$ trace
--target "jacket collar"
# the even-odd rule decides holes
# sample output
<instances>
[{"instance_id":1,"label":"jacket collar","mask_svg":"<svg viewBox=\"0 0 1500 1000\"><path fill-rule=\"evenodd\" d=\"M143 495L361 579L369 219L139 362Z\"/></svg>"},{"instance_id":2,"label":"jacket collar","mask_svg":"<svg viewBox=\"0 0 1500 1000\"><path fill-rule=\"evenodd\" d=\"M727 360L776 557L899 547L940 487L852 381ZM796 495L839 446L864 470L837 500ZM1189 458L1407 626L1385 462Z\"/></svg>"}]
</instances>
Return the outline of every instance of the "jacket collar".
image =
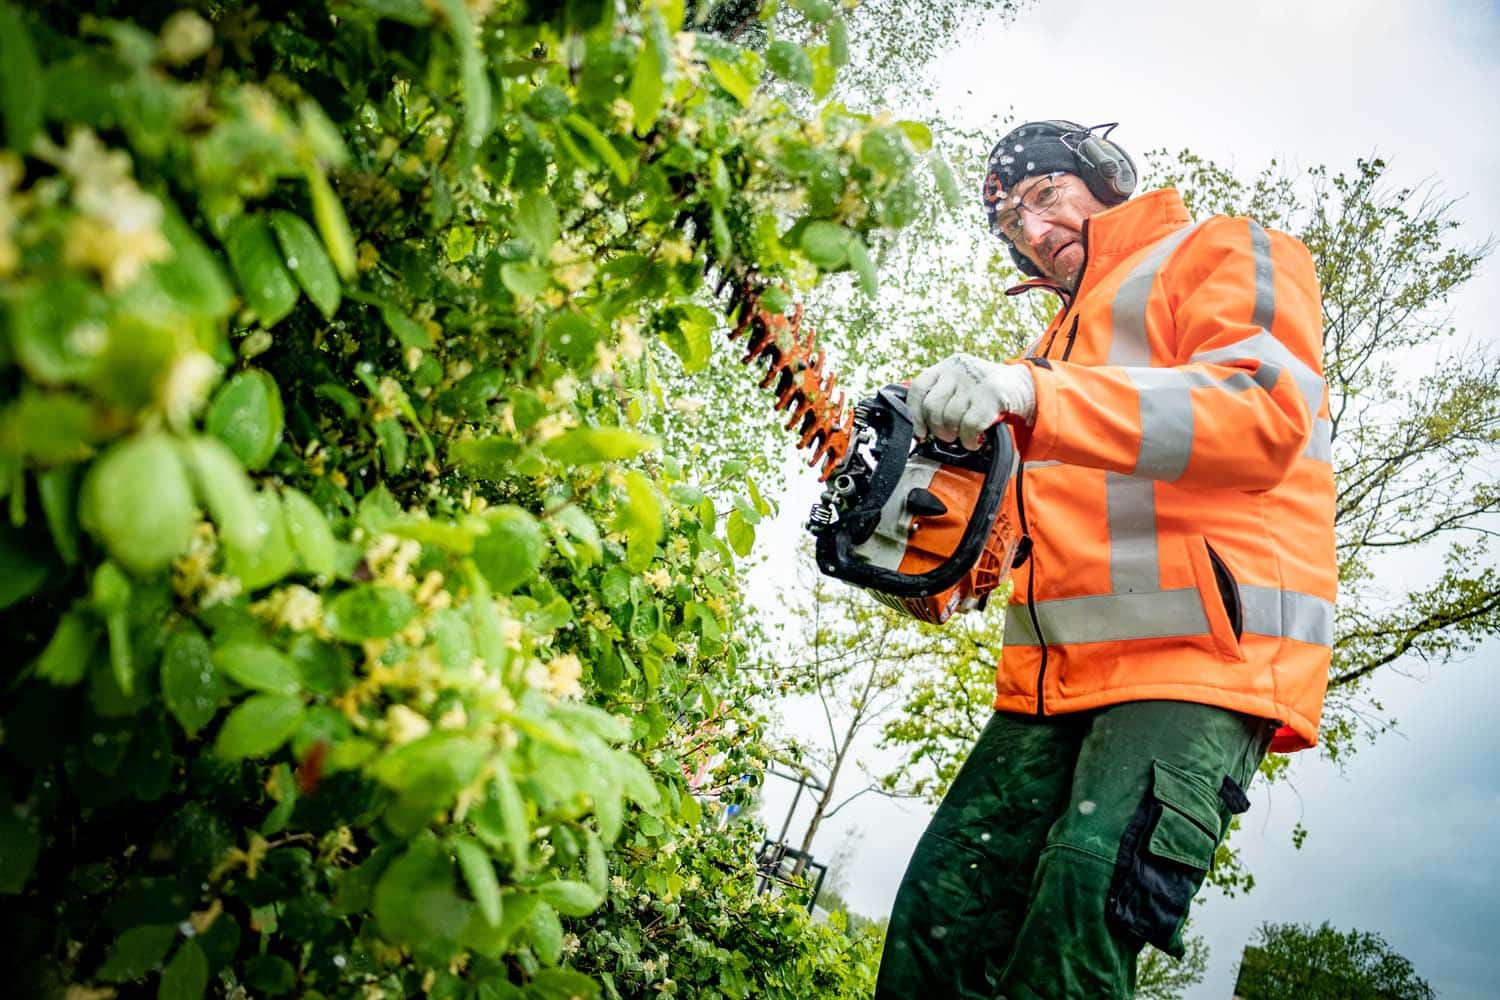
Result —
<instances>
[{"instance_id":1,"label":"jacket collar","mask_svg":"<svg viewBox=\"0 0 1500 1000\"><path fill-rule=\"evenodd\" d=\"M1086 264L1079 286L1080 295L1107 274L1123 260L1144 247L1154 244L1171 233L1191 223L1191 219L1177 190L1164 188L1137 197L1093 215L1085 223ZM1067 302L1072 298L1059 286L1045 278L1033 278L1006 290L1007 294L1015 295L1037 288L1053 291Z\"/></svg>"}]
</instances>

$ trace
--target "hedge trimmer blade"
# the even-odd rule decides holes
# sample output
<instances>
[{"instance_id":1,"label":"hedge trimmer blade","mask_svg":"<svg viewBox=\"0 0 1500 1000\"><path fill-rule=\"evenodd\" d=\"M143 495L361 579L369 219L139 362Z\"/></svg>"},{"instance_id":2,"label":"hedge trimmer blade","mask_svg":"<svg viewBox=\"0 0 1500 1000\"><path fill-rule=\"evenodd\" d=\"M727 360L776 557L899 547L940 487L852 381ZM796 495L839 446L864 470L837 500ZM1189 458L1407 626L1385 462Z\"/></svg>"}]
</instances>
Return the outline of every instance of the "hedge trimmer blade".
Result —
<instances>
[{"instance_id":1,"label":"hedge trimmer blade","mask_svg":"<svg viewBox=\"0 0 1500 1000\"><path fill-rule=\"evenodd\" d=\"M846 458L852 443L853 413L845 407L845 392L836 389L837 377L824 371L824 352L815 348L815 330L802 328L802 305L796 305L790 318L767 311L761 303L761 290L745 283L736 290L729 314L738 316L729 338L736 339L748 333L749 341L742 362L748 366L764 360L768 365L759 385L775 392L775 410L790 413L784 428L799 433L798 448L812 450L809 467L821 466L820 481L827 481Z\"/></svg>"}]
</instances>

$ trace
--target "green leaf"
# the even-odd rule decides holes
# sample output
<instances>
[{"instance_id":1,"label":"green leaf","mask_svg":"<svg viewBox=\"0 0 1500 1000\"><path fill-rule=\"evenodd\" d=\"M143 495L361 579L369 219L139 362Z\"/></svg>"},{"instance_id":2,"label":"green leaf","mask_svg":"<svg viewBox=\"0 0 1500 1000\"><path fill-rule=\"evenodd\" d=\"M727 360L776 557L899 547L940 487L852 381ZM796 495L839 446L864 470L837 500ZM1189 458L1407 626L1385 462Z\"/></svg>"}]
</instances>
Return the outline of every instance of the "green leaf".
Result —
<instances>
[{"instance_id":1,"label":"green leaf","mask_svg":"<svg viewBox=\"0 0 1500 1000\"><path fill-rule=\"evenodd\" d=\"M560 225L556 207L549 196L540 190L523 195L516 209L513 226L515 233L530 245L533 256L539 260L544 260L560 235Z\"/></svg>"},{"instance_id":2,"label":"green leaf","mask_svg":"<svg viewBox=\"0 0 1500 1000\"><path fill-rule=\"evenodd\" d=\"M414 841L406 852L390 864L376 885L372 909L383 937L396 943L439 952L452 950L474 907L456 894L453 878L452 865L442 845L430 834L424 833Z\"/></svg>"},{"instance_id":3,"label":"green leaf","mask_svg":"<svg viewBox=\"0 0 1500 1000\"><path fill-rule=\"evenodd\" d=\"M198 515L186 472L168 436L157 432L145 432L111 447L90 466L83 484L80 503L80 522L105 545L111 556L136 574L148 575L160 571L190 546Z\"/></svg>"},{"instance_id":4,"label":"green leaf","mask_svg":"<svg viewBox=\"0 0 1500 1000\"><path fill-rule=\"evenodd\" d=\"M0 795L0 846L0 895L17 895L21 893L40 855L42 844L41 832L36 818L17 809L7 795Z\"/></svg>"},{"instance_id":5,"label":"green leaf","mask_svg":"<svg viewBox=\"0 0 1500 1000\"><path fill-rule=\"evenodd\" d=\"M323 513L311 499L296 489L285 487L282 493L282 504L287 532L302 569L313 576L333 576L337 566L337 542Z\"/></svg>"},{"instance_id":6,"label":"green leaf","mask_svg":"<svg viewBox=\"0 0 1500 1000\"><path fill-rule=\"evenodd\" d=\"M528 923L528 930L537 957L546 965L556 965L561 959L563 940L563 930L557 912L550 906L543 902L536 906Z\"/></svg>"},{"instance_id":7,"label":"green leaf","mask_svg":"<svg viewBox=\"0 0 1500 1000\"><path fill-rule=\"evenodd\" d=\"M612 770L623 792L633 801L644 810L651 811L659 805L661 800L660 792L645 764L627 750L620 750L615 752L612 758Z\"/></svg>"},{"instance_id":8,"label":"green leaf","mask_svg":"<svg viewBox=\"0 0 1500 1000\"><path fill-rule=\"evenodd\" d=\"M837 10L831 0L792 0L792 5L812 22L820 23L834 19Z\"/></svg>"},{"instance_id":9,"label":"green leaf","mask_svg":"<svg viewBox=\"0 0 1500 1000\"><path fill-rule=\"evenodd\" d=\"M194 940L188 939L181 944L172 959L163 971L157 995L158 1000L200 1000L207 988L209 974L208 961L200 945Z\"/></svg>"},{"instance_id":10,"label":"green leaf","mask_svg":"<svg viewBox=\"0 0 1500 1000\"><path fill-rule=\"evenodd\" d=\"M573 880L556 880L537 887L537 892L541 899L562 914L577 917L585 916L593 912L603 901L603 896L586 883Z\"/></svg>"},{"instance_id":11,"label":"green leaf","mask_svg":"<svg viewBox=\"0 0 1500 1000\"><path fill-rule=\"evenodd\" d=\"M0 523L0 609L8 608L36 592L44 583L52 566L51 562L26 544L18 531L9 522Z\"/></svg>"},{"instance_id":12,"label":"green leaf","mask_svg":"<svg viewBox=\"0 0 1500 1000\"><path fill-rule=\"evenodd\" d=\"M720 59L710 59L708 63L709 69L715 80L743 106L749 106L754 85L754 81L745 75L737 65Z\"/></svg>"},{"instance_id":13,"label":"green leaf","mask_svg":"<svg viewBox=\"0 0 1500 1000\"><path fill-rule=\"evenodd\" d=\"M520 507L506 505L487 512L484 516L490 530L474 540L473 560L490 585L502 594L509 594L536 574L545 553L545 539L540 526L532 515Z\"/></svg>"},{"instance_id":14,"label":"green leaf","mask_svg":"<svg viewBox=\"0 0 1500 1000\"><path fill-rule=\"evenodd\" d=\"M827 26L827 30L829 57L831 64L835 66L844 66L849 60L849 45L847 24L843 17L832 19Z\"/></svg>"},{"instance_id":15,"label":"green leaf","mask_svg":"<svg viewBox=\"0 0 1500 1000\"><path fill-rule=\"evenodd\" d=\"M79 557L79 547L76 508L80 470L78 466L66 465L36 473L37 493L56 552L68 565L77 564Z\"/></svg>"},{"instance_id":16,"label":"green leaf","mask_svg":"<svg viewBox=\"0 0 1500 1000\"><path fill-rule=\"evenodd\" d=\"M258 995L271 996L281 996L291 992L296 985L296 970L286 959L274 955L260 954L251 958L245 963L244 972L245 984Z\"/></svg>"},{"instance_id":17,"label":"green leaf","mask_svg":"<svg viewBox=\"0 0 1500 1000\"><path fill-rule=\"evenodd\" d=\"M256 500L256 493L239 460L227 446L217 439L205 436L196 436L178 442L179 452L190 473L198 495L203 499L223 541L232 549L249 551L258 548L266 541L267 526L262 519Z\"/></svg>"},{"instance_id":18,"label":"green leaf","mask_svg":"<svg viewBox=\"0 0 1500 1000\"><path fill-rule=\"evenodd\" d=\"M628 459L657 448L659 444L654 438L620 427L583 427L567 431L547 441L542 447L543 453L567 467Z\"/></svg>"},{"instance_id":19,"label":"green leaf","mask_svg":"<svg viewBox=\"0 0 1500 1000\"><path fill-rule=\"evenodd\" d=\"M433 345L432 339L427 329L391 305L381 305L380 314L385 325L396 338L404 350L415 348L429 351Z\"/></svg>"},{"instance_id":20,"label":"green leaf","mask_svg":"<svg viewBox=\"0 0 1500 1000\"><path fill-rule=\"evenodd\" d=\"M563 313L555 318L547 327L548 342L562 359L573 367L591 371L596 359L595 346L599 340L599 332L584 316L572 313Z\"/></svg>"},{"instance_id":21,"label":"green leaf","mask_svg":"<svg viewBox=\"0 0 1500 1000\"><path fill-rule=\"evenodd\" d=\"M226 567L232 575L238 577L245 591L253 591L279 581L296 568L297 558L292 546L280 498L272 490L264 489L254 494L257 531L260 540L255 546L243 548L235 544L228 545L226 556Z\"/></svg>"},{"instance_id":22,"label":"green leaf","mask_svg":"<svg viewBox=\"0 0 1500 1000\"><path fill-rule=\"evenodd\" d=\"M603 543L597 526L591 517L582 509L575 505L567 505L556 511L551 518L551 523L562 529L575 543L577 551L577 559L584 565L591 565L599 560L603 554Z\"/></svg>"},{"instance_id":23,"label":"green leaf","mask_svg":"<svg viewBox=\"0 0 1500 1000\"><path fill-rule=\"evenodd\" d=\"M489 788L490 796L488 801L493 804L499 821L499 829L491 828L491 834L498 836L511 853L513 868L520 874L530 869L529 848L531 830L527 822L525 806L515 779L506 763L497 759Z\"/></svg>"},{"instance_id":24,"label":"green leaf","mask_svg":"<svg viewBox=\"0 0 1500 1000\"><path fill-rule=\"evenodd\" d=\"M372 584L360 584L344 591L326 605L324 622L330 634L343 641L354 643L393 636L407 625L417 613L418 609L413 599L405 593L392 587Z\"/></svg>"},{"instance_id":25,"label":"green leaf","mask_svg":"<svg viewBox=\"0 0 1500 1000\"><path fill-rule=\"evenodd\" d=\"M660 500L647 477L636 469L626 474L626 501L620 510L616 524L627 536L627 564L637 572L642 571L649 565L661 536L663 512Z\"/></svg>"},{"instance_id":26,"label":"green leaf","mask_svg":"<svg viewBox=\"0 0 1500 1000\"><path fill-rule=\"evenodd\" d=\"M357 273L357 258L354 240L343 207L321 167L309 168L307 175L316 225L339 276L345 281L354 281ZM331 311L325 311L325 315L331 315Z\"/></svg>"},{"instance_id":27,"label":"green leaf","mask_svg":"<svg viewBox=\"0 0 1500 1000\"><path fill-rule=\"evenodd\" d=\"M284 256L286 266L295 276L297 281L327 320L338 310L342 295L340 280L332 262L311 225L297 215L283 210L270 212L270 223Z\"/></svg>"},{"instance_id":28,"label":"green leaf","mask_svg":"<svg viewBox=\"0 0 1500 1000\"><path fill-rule=\"evenodd\" d=\"M142 978L162 962L176 934L176 926L169 924L134 927L121 934L111 947L95 977L105 982L124 983Z\"/></svg>"},{"instance_id":29,"label":"green leaf","mask_svg":"<svg viewBox=\"0 0 1500 1000\"><path fill-rule=\"evenodd\" d=\"M415 27L422 27L431 23L433 16L431 8L421 0L359 0L359 6L370 10L381 17L391 19Z\"/></svg>"},{"instance_id":30,"label":"green leaf","mask_svg":"<svg viewBox=\"0 0 1500 1000\"><path fill-rule=\"evenodd\" d=\"M242 292L264 327L270 327L281 321L294 307L299 296L298 287L281 254L266 215L239 215L229 225L225 239L225 246Z\"/></svg>"},{"instance_id":31,"label":"green leaf","mask_svg":"<svg viewBox=\"0 0 1500 1000\"><path fill-rule=\"evenodd\" d=\"M643 44L637 56L628 95L633 111L633 127L638 136L646 134L656 122L662 107L665 90L665 77L670 67L670 41L667 36L665 25L658 11L649 9L644 13Z\"/></svg>"},{"instance_id":32,"label":"green leaf","mask_svg":"<svg viewBox=\"0 0 1500 1000\"><path fill-rule=\"evenodd\" d=\"M726 525L726 533L729 543L735 554L744 557L748 555L754 543L755 537L755 528L749 524L737 508L729 513Z\"/></svg>"},{"instance_id":33,"label":"green leaf","mask_svg":"<svg viewBox=\"0 0 1500 1000\"><path fill-rule=\"evenodd\" d=\"M280 442L284 425L284 412L280 391L274 378L264 370L252 368L236 374L218 390L209 406L205 419L205 427L209 433L224 443L247 469L260 469L269 461Z\"/></svg>"},{"instance_id":34,"label":"green leaf","mask_svg":"<svg viewBox=\"0 0 1500 1000\"><path fill-rule=\"evenodd\" d=\"M203 314L219 322L232 311L234 290L223 272L218 259L181 217L175 205L168 198L164 203L163 233L173 250L172 259L156 263L153 269L158 285L165 294L190 311Z\"/></svg>"},{"instance_id":35,"label":"green leaf","mask_svg":"<svg viewBox=\"0 0 1500 1000\"><path fill-rule=\"evenodd\" d=\"M492 925L499 925L502 918L502 902L500 888L490 856L480 845L470 838L461 836L453 838L450 842L467 885L486 921Z\"/></svg>"},{"instance_id":36,"label":"green leaf","mask_svg":"<svg viewBox=\"0 0 1500 1000\"><path fill-rule=\"evenodd\" d=\"M459 53L460 73L463 85L465 111L464 120L464 135L469 148L477 150L487 137L492 127L493 99L477 32L464 0L438 0L452 33Z\"/></svg>"},{"instance_id":37,"label":"green leaf","mask_svg":"<svg viewBox=\"0 0 1500 1000\"><path fill-rule=\"evenodd\" d=\"M894 126L885 126L872 129L865 133L861 142L859 156L861 162L890 177L902 177L910 170L913 158L905 133L902 128Z\"/></svg>"},{"instance_id":38,"label":"green leaf","mask_svg":"<svg viewBox=\"0 0 1500 1000\"><path fill-rule=\"evenodd\" d=\"M802 47L790 41L777 40L770 43L767 52L767 64L772 71L784 79L805 86L810 86L813 79L813 69L812 62L807 53Z\"/></svg>"},{"instance_id":39,"label":"green leaf","mask_svg":"<svg viewBox=\"0 0 1500 1000\"><path fill-rule=\"evenodd\" d=\"M609 865L602 839L593 829L586 830L586 869L588 885L602 897L608 890Z\"/></svg>"},{"instance_id":40,"label":"green leaf","mask_svg":"<svg viewBox=\"0 0 1500 1000\"><path fill-rule=\"evenodd\" d=\"M61 616L50 640L36 661L37 676L57 686L71 686L81 681L84 677L99 639L99 628L91 617L79 610L70 610Z\"/></svg>"},{"instance_id":41,"label":"green leaf","mask_svg":"<svg viewBox=\"0 0 1500 1000\"><path fill-rule=\"evenodd\" d=\"M865 243L858 235L852 235L846 248L849 264L858 276L861 289L868 298L875 299L878 289L878 276Z\"/></svg>"},{"instance_id":42,"label":"green leaf","mask_svg":"<svg viewBox=\"0 0 1500 1000\"><path fill-rule=\"evenodd\" d=\"M527 983L526 1000L598 1000L601 986L588 976L576 970L558 968L554 969L542 969Z\"/></svg>"},{"instance_id":43,"label":"green leaf","mask_svg":"<svg viewBox=\"0 0 1500 1000\"><path fill-rule=\"evenodd\" d=\"M842 225L824 220L810 222L802 232L800 246L805 255L822 270L833 271L843 267L847 260L848 248L854 233Z\"/></svg>"},{"instance_id":44,"label":"green leaf","mask_svg":"<svg viewBox=\"0 0 1500 1000\"><path fill-rule=\"evenodd\" d=\"M17 12L8 5L0 6L0 107L3 111L6 141L9 148L19 153L25 153L29 148L33 137L42 126L45 91L41 65L25 23Z\"/></svg>"},{"instance_id":45,"label":"green leaf","mask_svg":"<svg viewBox=\"0 0 1500 1000\"><path fill-rule=\"evenodd\" d=\"M912 148L919 153L926 153L932 148L933 138L930 128L921 122L906 120L897 122L897 126L905 136Z\"/></svg>"},{"instance_id":46,"label":"green leaf","mask_svg":"<svg viewBox=\"0 0 1500 1000\"><path fill-rule=\"evenodd\" d=\"M550 280L549 272L536 263L528 262L511 262L503 264L500 270L502 284L516 296L522 298L535 298L545 291Z\"/></svg>"},{"instance_id":47,"label":"green leaf","mask_svg":"<svg viewBox=\"0 0 1500 1000\"><path fill-rule=\"evenodd\" d=\"M944 158L934 152L929 157L929 164L933 172L935 180L946 205L950 209L960 208L962 204L962 196L958 188L950 167Z\"/></svg>"},{"instance_id":48,"label":"green leaf","mask_svg":"<svg viewBox=\"0 0 1500 1000\"><path fill-rule=\"evenodd\" d=\"M712 315L700 307L675 306L663 312L661 319L662 336L668 346L681 360L686 373L694 374L706 368L712 357L711 332L715 323Z\"/></svg>"},{"instance_id":49,"label":"green leaf","mask_svg":"<svg viewBox=\"0 0 1500 1000\"><path fill-rule=\"evenodd\" d=\"M210 644L195 628L187 626L173 633L166 643L160 669L161 690L166 707L190 737L195 736L216 714L229 692L227 683L214 664Z\"/></svg>"},{"instance_id":50,"label":"green leaf","mask_svg":"<svg viewBox=\"0 0 1500 1000\"><path fill-rule=\"evenodd\" d=\"M295 662L274 647L263 643L242 641L219 647L212 651L212 663L226 676L247 688L272 694L294 695L300 690L300 675Z\"/></svg>"},{"instance_id":51,"label":"green leaf","mask_svg":"<svg viewBox=\"0 0 1500 1000\"><path fill-rule=\"evenodd\" d=\"M9 404L0 415L0 454L7 453L39 465L52 465L78 461L92 456L94 442L101 438L93 407L83 399L70 393L36 391L28 386L23 389L19 398Z\"/></svg>"},{"instance_id":52,"label":"green leaf","mask_svg":"<svg viewBox=\"0 0 1500 1000\"><path fill-rule=\"evenodd\" d=\"M374 422L373 428L381 451L383 470L387 476L397 475L405 468L408 450L408 440L399 420L388 418Z\"/></svg>"},{"instance_id":53,"label":"green leaf","mask_svg":"<svg viewBox=\"0 0 1500 1000\"><path fill-rule=\"evenodd\" d=\"M218 756L228 759L265 756L274 751L293 735L301 724L305 713L303 702L297 696L270 694L255 694L242 701L227 717L216 738L214 750Z\"/></svg>"},{"instance_id":54,"label":"green leaf","mask_svg":"<svg viewBox=\"0 0 1500 1000\"><path fill-rule=\"evenodd\" d=\"M552 121L564 117L572 107L572 101L566 91L554 85L548 84L537 88L525 101L524 109L527 114L536 119L544 121Z\"/></svg>"},{"instance_id":55,"label":"green leaf","mask_svg":"<svg viewBox=\"0 0 1500 1000\"><path fill-rule=\"evenodd\" d=\"M598 128L594 123L577 113L571 113L564 120L565 125L585 140L591 148L607 165L621 184L629 184L631 180L631 170L609 139Z\"/></svg>"}]
</instances>

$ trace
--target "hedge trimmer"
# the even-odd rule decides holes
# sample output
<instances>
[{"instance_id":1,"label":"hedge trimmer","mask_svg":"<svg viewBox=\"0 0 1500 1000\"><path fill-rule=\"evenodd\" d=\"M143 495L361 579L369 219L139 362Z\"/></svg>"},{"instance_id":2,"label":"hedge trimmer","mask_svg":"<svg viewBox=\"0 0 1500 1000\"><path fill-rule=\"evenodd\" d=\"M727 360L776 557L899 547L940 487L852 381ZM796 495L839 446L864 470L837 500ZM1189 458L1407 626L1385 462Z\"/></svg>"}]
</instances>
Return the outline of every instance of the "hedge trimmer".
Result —
<instances>
[{"instance_id":1,"label":"hedge trimmer","mask_svg":"<svg viewBox=\"0 0 1500 1000\"><path fill-rule=\"evenodd\" d=\"M810 467L821 466L820 481L827 484L806 526L815 537L819 571L867 590L887 606L924 621L941 624L953 614L980 608L1007 577L1021 537L1000 510L1007 486L1019 459L1010 432L998 425L987 432L978 452L932 440L916 442L903 385L888 385L848 409L835 376L824 371L824 353L815 347L815 331L803 328L800 303L789 317L763 308L760 289L742 283L731 300L732 338L749 337L743 364L767 363L760 385L775 393L775 409L790 413L785 426L799 435L798 448L811 449Z\"/></svg>"}]
</instances>

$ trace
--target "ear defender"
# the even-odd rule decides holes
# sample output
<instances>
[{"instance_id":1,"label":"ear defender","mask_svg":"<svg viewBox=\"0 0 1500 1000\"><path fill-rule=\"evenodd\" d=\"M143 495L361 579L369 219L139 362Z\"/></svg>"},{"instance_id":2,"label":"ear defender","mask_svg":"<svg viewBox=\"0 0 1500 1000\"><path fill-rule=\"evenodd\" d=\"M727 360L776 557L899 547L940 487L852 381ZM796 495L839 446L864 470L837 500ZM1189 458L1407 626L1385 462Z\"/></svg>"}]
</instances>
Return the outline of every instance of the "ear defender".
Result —
<instances>
[{"instance_id":1,"label":"ear defender","mask_svg":"<svg viewBox=\"0 0 1500 1000\"><path fill-rule=\"evenodd\" d=\"M1072 149L1079 164L1079 176L1098 199L1108 205L1118 204L1130 198L1137 184L1137 174L1133 161L1125 151L1106 137L1115 126L1112 122L1103 135L1095 135L1092 130L1084 131L1084 138Z\"/></svg>"}]
</instances>

